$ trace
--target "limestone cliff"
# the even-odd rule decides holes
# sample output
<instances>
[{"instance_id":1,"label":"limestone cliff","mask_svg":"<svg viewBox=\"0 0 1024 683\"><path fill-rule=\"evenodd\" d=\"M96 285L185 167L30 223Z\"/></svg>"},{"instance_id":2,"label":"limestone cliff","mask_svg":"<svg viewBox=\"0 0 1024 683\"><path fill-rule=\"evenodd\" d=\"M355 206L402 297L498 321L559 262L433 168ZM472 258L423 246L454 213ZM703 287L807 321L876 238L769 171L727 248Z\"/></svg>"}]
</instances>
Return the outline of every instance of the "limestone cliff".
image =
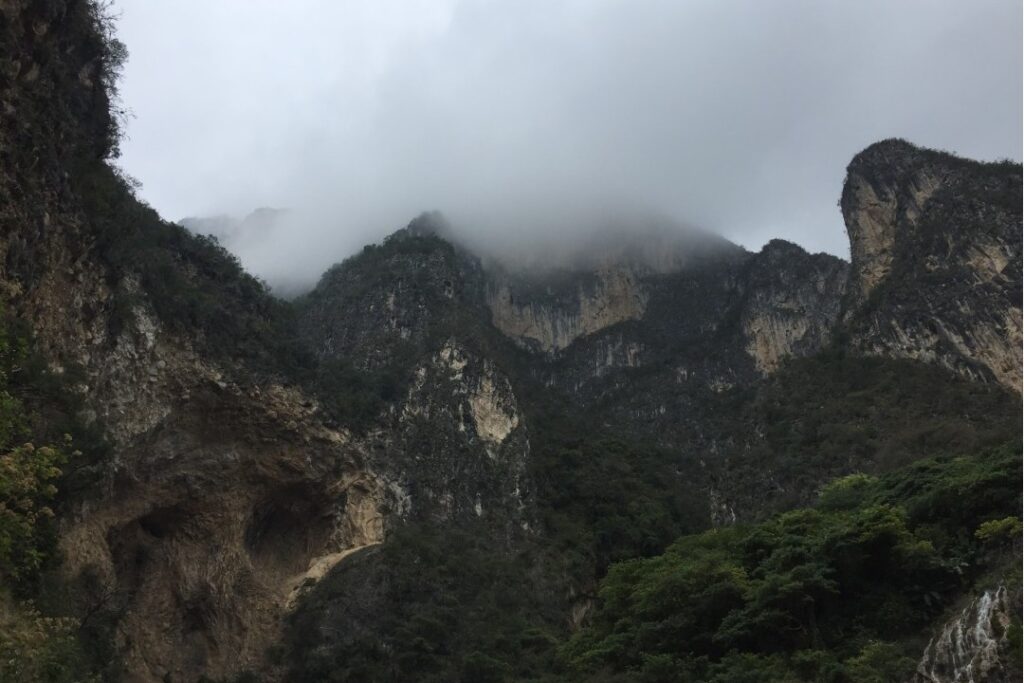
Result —
<instances>
[{"instance_id":1,"label":"limestone cliff","mask_svg":"<svg viewBox=\"0 0 1024 683\"><path fill-rule=\"evenodd\" d=\"M487 298L494 325L505 334L525 347L551 353L563 350L577 339L594 333L621 322L641 318L647 303L647 294L641 282L642 274L628 267L605 267L594 273L580 274L571 284L559 282L557 276L544 276L525 285L507 281L493 282L488 289Z\"/></svg>"},{"instance_id":2,"label":"limestone cliff","mask_svg":"<svg viewBox=\"0 0 1024 683\"><path fill-rule=\"evenodd\" d=\"M358 574L371 582L387 552L356 553L412 523L441 536L468 525L488 542L487 553L513 553L539 534L537 451L544 446L557 466L587 461L592 433L613 434L671 459L669 500L700 501L701 525L750 518L776 501L804 501L827 478L865 467L922 425L900 422L907 397L891 396L883 415L870 395L836 426L827 384L803 406L785 402L797 381L832 374L784 374L791 359L813 359L821 350L921 361L960 373L959 397L971 378L1020 390L1020 166L981 165L889 140L855 157L841 200L851 239L851 264L775 240L755 255L721 241L683 242L664 249L645 244L589 251L586 259L540 268L497 267L453 242L429 215L328 271L315 290L292 306L273 298L218 245L164 221L134 197L130 183L107 164L118 139L110 100L120 54L94 4L81 0L0 0L0 293L5 311L28 323L50 368L86 406L75 418L102 431L110 446L87 488L68 495L60 522L63 578L116 617L115 658L126 680L148 681L227 677L249 668L282 679L267 653L320 579L337 575L358 554ZM1005 421L1006 395L990 387L965 408L915 399L921 422L967 413L978 430L954 434L966 444L984 443ZM787 448L851 430L865 421L885 427L827 463L783 461ZM598 482L660 478L615 461ZM577 433L553 436L537 426L552 415L569 418ZM852 395L863 380L842 367L840 387ZM360 619L372 623L377 601L360 602ZM945 667L935 647L927 672ZM871 387L891 385L888 365ZM562 593L583 594L570 575ZM936 386L931 368L918 386Z\"/></svg>"},{"instance_id":3,"label":"limestone cliff","mask_svg":"<svg viewBox=\"0 0 1024 683\"><path fill-rule=\"evenodd\" d=\"M247 320L266 330L276 306L223 253L163 222L131 196L126 184L104 162L117 139L109 96L118 56L97 6L73 0L36 3L11 1L0 3L3 75L0 79L0 142L5 154L0 176L0 281L4 310L28 322L53 371L85 400L80 420L102 425L111 445L111 459L101 463L91 488L68 502L62 526L63 573L93 603L89 608L118 614L117 661L110 664L128 680L192 680L201 675L228 676L243 668L262 666L266 648L279 637L280 619L297 584L322 557L381 541L387 512L399 506L395 489L366 466L367 448L344 430L324 425L316 401L282 375L258 369L257 356L274 354L264 332L251 332L254 354L218 350L216 318L173 317L174 307L205 290L219 290L220 316ZM160 290L160 282L178 287L173 293Z\"/></svg>"},{"instance_id":4,"label":"limestone cliff","mask_svg":"<svg viewBox=\"0 0 1024 683\"><path fill-rule=\"evenodd\" d=\"M506 370L490 356L505 342L486 322L480 260L436 236L432 224L438 218L425 214L378 246L371 248L328 271L315 290L299 302L299 331L326 367L334 363L352 363L386 379L379 413L370 432L374 467L402 485L409 495L409 516L453 519L485 516L500 526L524 524L529 487L525 474L529 453L528 431ZM326 388L327 394L342 387Z\"/></svg>"},{"instance_id":5,"label":"limestone cliff","mask_svg":"<svg viewBox=\"0 0 1024 683\"><path fill-rule=\"evenodd\" d=\"M751 261L746 274L746 296L741 309L741 326L747 342L746 348L761 373L774 371L784 359L810 355L826 347L830 341L839 316L839 307L846 283L848 266L840 260L824 254L810 255L796 245L779 240L773 240Z\"/></svg>"},{"instance_id":6,"label":"limestone cliff","mask_svg":"<svg viewBox=\"0 0 1024 683\"><path fill-rule=\"evenodd\" d=\"M916 147L896 139L875 144L856 156L850 165L841 203L851 242L852 274L845 317L853 347L873 354L913 358L941 365L972 378L998 382L1021 391L1021 166L1009 163L983 164Z\"/></svg>"}]
</instances>

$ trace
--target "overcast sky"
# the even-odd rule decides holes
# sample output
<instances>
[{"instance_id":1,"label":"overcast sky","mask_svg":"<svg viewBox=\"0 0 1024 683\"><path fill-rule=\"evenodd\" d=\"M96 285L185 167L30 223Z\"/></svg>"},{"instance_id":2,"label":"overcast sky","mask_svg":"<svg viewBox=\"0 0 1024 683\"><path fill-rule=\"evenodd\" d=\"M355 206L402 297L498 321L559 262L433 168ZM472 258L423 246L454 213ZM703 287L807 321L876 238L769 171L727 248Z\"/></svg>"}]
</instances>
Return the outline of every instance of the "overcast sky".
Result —
<instances>
[{"instance_id":1,"label":"overcast sky","mask_svg":"<svg viewBox=\"0 0 1024 683\"><path fill-rule=\"evenodd\" d=\"M364 0L115 0L120 35L130 52L121 88L124 104L133 111L120 164L142 183L141 195L167 218L246 212L260 206L291 207L304 213L269 256L251 267L314 271L401 226L421 210L438 209L465 228L515 241L583 225L605 210L649 212L721 233L753 250L775 236L845 257L849 250L837 202L848 159L872 141L895 136L979 159L1021 158L1021 0L706 0Z\"/></svg>"}]
</instances>

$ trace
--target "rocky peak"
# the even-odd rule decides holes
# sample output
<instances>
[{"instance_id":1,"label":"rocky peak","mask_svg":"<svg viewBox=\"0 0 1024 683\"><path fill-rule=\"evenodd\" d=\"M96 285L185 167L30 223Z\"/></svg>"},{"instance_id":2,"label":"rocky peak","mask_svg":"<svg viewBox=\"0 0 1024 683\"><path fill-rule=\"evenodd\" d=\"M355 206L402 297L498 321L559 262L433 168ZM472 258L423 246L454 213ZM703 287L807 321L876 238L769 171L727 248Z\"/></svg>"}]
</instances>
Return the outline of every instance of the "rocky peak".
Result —
<instances>
[{"instance_id":1,"label":"rocky peak","mask_svg":"<svg viewBox=\"0 0 1024 683\"><path fill-rule=\"evenodd\" d=\"M992 380L1021 390L1021 166L1009 162L979 163L941 152L919 148L900 140L888 140L871 146L856 156L849 166L841 202L851 245L851 275L844 318L855 346L870 353L912 358L937 363L975 379Z\"/></svg>"},{"instance_id":2,"label":"rocky peak","mask_svg":"<svg viewBox=\"0 0 1024 683\"><path fill-rule=\"evenodd\" d=\"M450 224L441 212L435 211L423 212L411 221L406 227L392 234L388 239L400 239L404 237L435 237L450 240L452 235Z\"/></svg>"},{"instance_id":3,"label":"rocky peak","mask_svg":"<svg viewBox=\"0 0 1024 683\"><path fill-rule=\"evenodd\" d=\"M934 163L942 157L918 148L903 140L889 139L872 145L854 157L848 167L840 204L845 218L850 244L853 275L851 294L857 301L863 301L878 284L887 277L892 267L899 232L913 229L924 205L941 184L949 170L943 163Z\"/></svg>"},{"instance_id":4,"label":"rocky peak","mask_svg":"<svg viewBox=\"0 0 1024 683\"><path fill-rule=\"evenodd\" d=\"M533 469L544 441L534 417L551 397L588 426L656 442L680 456L675 472L692 472L725 451L740 423L715 442L715 421L702 410L731 386L753 387L791 356L811 355L830 343L838 320L851 351L941 364L969 377L1020 387L1020 166L968 162L892 140L873 146L853 160L842 200L854 257L846 317L839 320L849 266L777 239L756 255L721 240L668 233L602 236L560 267L521 268L489 266L454 241L442 216L425 213L390 238L329 270L313 292L293 306L275 300L214 243L161 220L103 160L113 144L109 94L117 59L91 4L82 0L0 0L0 286L5 306L31 326L45 359L57 372L76 367L83 418L104 426L110 449L88 495L70 501L59 527L67 582L96 579L97 589L118 601L115 649L129 680L193 680L267 668L266 649L281 639L286 614L304 599L306 588L353 553L380 542L411 519L441 525L471 522L502 540L538 520ZM1000 594L988 595L960 621L986 625ZM755 448L757 481L765 479L770 452ZM937 638L947 652L961 641ZM734 513L725 497L713 507ZM588 414L602 400L608 410Z\"/></svg>"},{"instance_id":5,"label":"rocky peak","mask_svg":"<svg viewBox=\"0 0 1024 683\"><path fill-rule=\"evenodd\" d=\"M746 339L746 348L761 373L774 371L785 358L810 355L824 348L830 342L839 317L840 305L850 267L844 261L828 254L810 254L797 245L776 238L764 246L761 252L751 258L744 274L745 293L740 315L743 334Z\"/></svg>"},{"instance_id":6,"label":"rocky peak","mask_svg":"<svg viewBox=\"0 0 1024 683\"><path fill-rule=\"evenodd\" d=\"M544 253L526 254L489 262L487 269L487 300L493 324L507 336L524 348L550 355L560 354L576 341L625 322L643 318L652 292L652 283L686 271L702 269L720 269L725 274L748 256L746 251L720 237L694 229L659 223L641 223L633 227L597 231L572 248L554 247Z\"/></svg>"},{"instance_id":7,"label":"rocky peak","mask_svg":"<svg viewBox=\"0 0 1024 683\"><path fill-rule=\"evenodd\" d=\"M449 335L453 318L462 310L478 306L482 291L480 264L477 259L437 234L444 229L443 219L435 214L424 214L377 245L368 246L360 253L329 269L314 289L299 302L299 332L319 358L352 358L359 365L369 368L385 366L393 362L403 349L424 349Z\"/></svg>"}]
</instances>

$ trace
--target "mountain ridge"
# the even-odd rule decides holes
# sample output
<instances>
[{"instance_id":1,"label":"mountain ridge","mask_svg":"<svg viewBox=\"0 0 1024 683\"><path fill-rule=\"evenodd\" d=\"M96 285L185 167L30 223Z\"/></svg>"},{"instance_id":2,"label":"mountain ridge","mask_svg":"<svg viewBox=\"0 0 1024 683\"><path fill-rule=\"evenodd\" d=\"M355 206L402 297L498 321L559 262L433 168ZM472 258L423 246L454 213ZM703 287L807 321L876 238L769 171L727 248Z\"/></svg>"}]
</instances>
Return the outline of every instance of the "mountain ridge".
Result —
<instances>
[{"instance_id":1,"label":"mountain ridge","mask_svg":"<svg viewBox=\"0 0 1024 683\"><path fill-rule=\"evenodd\" d=\"M109 102L119 53L93 3L4 1L0 140L7 155L0 181L0 284L6 312L30 329L45 380L73 399L74 410L42 404L36 385L22 387L25 401L41 406L32 426L49 439L64 420L77 435L92 430L104 437L60 483L59 552L40 583L69 598L55 608L109 648L99 668L130 681L228 678L250 671L272 680L320 680L310 671L342 671L349 654L370 672L478 680L513 664L556 667L552 643L588 622L602 577L614 563L660 554L676 538L806 505L829 480L853 473L885 474L929 456L977 452L1017 438L1020 397L1020 166L978 164L887 140L855 156L841 202L851 236L851 264L774 240L756 254L727 249L675 267L637 257L534 281L493 266L419 222L329 270L315 290L291 305L274 298L219 245L162 220L109 164L115 141ZM431 577L479 611L459 612L420 578Z\"/></svg>"}]
</instances>

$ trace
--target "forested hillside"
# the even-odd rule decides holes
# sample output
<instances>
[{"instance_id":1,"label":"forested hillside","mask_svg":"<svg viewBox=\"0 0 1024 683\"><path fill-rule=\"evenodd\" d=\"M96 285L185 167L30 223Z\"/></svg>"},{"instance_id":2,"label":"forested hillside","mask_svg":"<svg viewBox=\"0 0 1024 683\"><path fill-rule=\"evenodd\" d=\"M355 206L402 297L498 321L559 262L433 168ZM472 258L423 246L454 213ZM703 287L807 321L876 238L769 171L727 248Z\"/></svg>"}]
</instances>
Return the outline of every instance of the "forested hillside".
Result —
<instances>
[{"instance_id":1,"label":"forested hillside","mask_svg":"<svg viewBox=\"0 0 1024 683\"><path fill-rule=\"evenodd\" d=\"M453 237L439 214L428 214L327 270L313 290L291 302L277 299L218 243L159 217L114 163L119 136L116 78L125 53L103 8L90 0L0 1L0 681L529 681L900 682L1013 681L1021 677L1021 166L975 162L892 139L874 144L852 159L840 203L851 242L851 262L774 239L756 253L695 231L645 231L626 224L608 251L525 268L483 257Z\"/></svg>"}]
</instances>

